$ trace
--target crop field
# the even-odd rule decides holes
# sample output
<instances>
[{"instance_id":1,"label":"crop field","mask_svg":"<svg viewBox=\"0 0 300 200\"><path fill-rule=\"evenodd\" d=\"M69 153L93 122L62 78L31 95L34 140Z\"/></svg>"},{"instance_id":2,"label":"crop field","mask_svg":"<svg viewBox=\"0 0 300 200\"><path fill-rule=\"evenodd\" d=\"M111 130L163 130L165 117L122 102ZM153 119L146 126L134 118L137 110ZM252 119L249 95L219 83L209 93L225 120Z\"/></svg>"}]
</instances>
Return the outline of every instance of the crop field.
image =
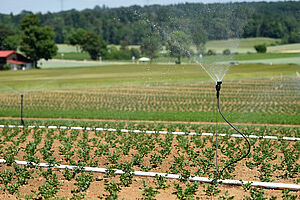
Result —
<instances>
[{"instance_id":1,"label":"crop field","mask_svg":"<svg viewBox=\"0 0 300 200\"><path fill-rule=\"evenodd\" d=\"M189 176L213 177L215 170L214 160L215 142L214 137L201 136L201 133L214 131L215 126L208 125L141 123L117 123L103 122L96 125L106 128L114 127L116 131L94 130L44 129L34 128L1 128L1 158L5 159L0 177L3 192L0 196L9 198L16 197L22 198L26 197L41 198L80 198L94 199L98 197L115 199L116 197L130 199L155 197L159 199L170 198L188 199L199 196L203 199L216 199L234 196L235 199L252 198L258 195L264 197L292 197L297 198L298 192L251 188L247 185L239 186L213 185L186 181ZM294 184L299 182L299 170L300 164L299 155L299 142L280 140L250 139L252 147L251 153L247 158L227 170L222 178L247 180L267 182L277 182ZM229 136L235 132L222 125L219 131L228 133L227 137L221 137L219 142L220 160L219 167L220 169L231 160L235 159L238 155L245 153L246 148L242 139L234 139ZM259 136L268 135L299 137L300 129L295 127L284 128L257 126L249 126L247 127L240 127L246 135L254 134ZM165 176L147 177L141 177L133 176L132 171L146 171L180 175L180 180L168 180ZM48 163L52 166L57 165L69 165L78 166L75 170L35 167L39 163ZM172 131L195 132L200 134L191 136L185 135L159 134L158 130ZM84 172L83 166L106 168L107 174ZM127 133L121 132L121 127L130 130L153 130L158 132L153 134L143 133ZM25 166L20 166L14 163L14 160L23 160L29 163ZM114 169L121 169L125 173L120 175L115 174ZM58 124L55 122L47 122L51 124ZM74 126L74 121L69 124Z\"/></svg>"},{"instance_id":2,"label":"crop field","mask_svg":"<svg viewBox=\"0 0 300 200\"><path fill-rule=\"evenodd\" d=\"M20 117L20 93L24 93L24 117L61 118L75 118L139 120L191 121L215 121L215 86L202 71L199 66L191 65L174 66L162 65L143 65L115 66L114 65L88 68L37 70L22 72L4 72L1 81L0 115L4 117ZM221 107L233 122L287 124L299 124L299 79L296 74L298 67L291 65L276 66L254 65L241 65L232 67L224 82L221 94Z\"/></svg>"},{"instance_id":3,"label":"crop field","mask_svg":"<svg viewBox=\"0 0 300 200\"><path fill-rule=\"evenodd\" d=\"M215 85L203 71L199 65L161 65L137 64L135 65L117 65L74 68L63 68L21 71L8 71L0 73L0 116L7 119L0 120L0 139L0 159L4 159L0 172L0 199L7 199L186 199L263 199L297 199L300 195L300 191L266 189L253 187L246 183L241 186L228 185L220 183L215 185L196 181L188 181L189 177L202 177L213 178L216 171L215 160L216 138L202 133L215 133L215 125L208 123L216 121L216 98ZM249 155L241 161L230 166L223 174L222 179L291 184L300 184L300 150L299 141L289 141L283 137L300 138L300 109L299 100L300 92L299 65L240 65L231 67L222 84L220 104L223 112L231 122L240 123L238 127L249 139L252 147ZM231 137L236 132L220 121L218 133L226 135L219 138L218 153L218 170L247 152L246 142L241 138ZM170 179L162 174L151 177L135 176L136 171L172 174L180 179ZM24 94L23 113L25 124L23 128L6 126L11 124L20 126L20 93ZM106 173L84 171L85 167L104 168ZM42 128L41 126L63 126L60 128ZM90 129L69 129L75 127L93 127ZM19 165L16 161L26 161L28 165ZM262 136L276 136L278 139L267 139ZM49 167L38 167L44 163L48 163ZM77 166L71 169L62 166ZM182 132L176 135L171 132ZM122 170L121 174L115 169ZM249 135L260 136L255 138Z\"/></svg>"}]
</instances>

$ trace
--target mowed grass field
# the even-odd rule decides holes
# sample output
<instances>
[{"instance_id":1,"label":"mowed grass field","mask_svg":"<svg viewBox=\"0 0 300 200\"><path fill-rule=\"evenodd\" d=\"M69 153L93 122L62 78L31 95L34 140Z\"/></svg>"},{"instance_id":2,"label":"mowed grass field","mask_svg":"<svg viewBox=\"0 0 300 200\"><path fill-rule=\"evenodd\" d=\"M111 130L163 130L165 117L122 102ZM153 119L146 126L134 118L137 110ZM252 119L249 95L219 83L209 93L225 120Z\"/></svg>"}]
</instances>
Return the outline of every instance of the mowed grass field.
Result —
<instances>
[{"instance_id":1,"label":"mowed grass field","mask_svg":"<svg viewBox=\"0 0 300 200\"><path fill-rule=\"evenodd\" d=\"M234 39L232 40L228 40L208 41L206 44L206 51L211 50L215 51L219 55L213 56L204 56L202 61L205 62L212 60L220 59L220 57L225 49L230 49L232 54L231 59L245 64L295 64L300 65L300 44L293 44L279 45L281 40L269 38L247 38L238 40ZM54 58L57 59L65 59L64 63L58 63L58 61L52 62L45 62L40 66L43 68L53 68L63 66L67 67L72 66L72 63L69 63L65 60L71 60L84 61L91 60L88 54L89 53L78 51L75 46L72 46L64 44L59 44L58 47L59 48L58 53ZM167 57L159 57L152 60L156 63L174 63L178 58ZM267 53L261 54L256 53L254 46L260 44L267 44ZM184 57L181 62L188 63L194 63L198 59L198 55L189 59ZM75 64L78 66L87 66L86 63ZM140 48L136 45L132 45L128 48ZM104 63L108 64L111 61L103 59ZM165 49L163 53L167 53ZM121 62L129 62L124 60ZM116 46L117 48L120 46Z\"/></svg>"},{"instance_id":2,"label":"mowed grass field","mask_svg":"<svg viewBox=\"0 0 300 200\"><path fill-rule=\"evenodd\" d=\"M211 122L215 121L216 100L215 93L215 84L202 69L199 65L161 65L138 64L134 65L116 65L80 68L67 68L20 71L8 71L0 73L0 117L20 117L20 94L24 93L24 117L47 118L99 119L128 120L173 121L194 121ZM299 113L300 109L299 100L300 92L299 76L299 65L238 65L231 68L225 77L221 92L221 104L223 112L232 122L251 123L286 124L300 124L300 119Z\"/></svg>"}]
</instances>

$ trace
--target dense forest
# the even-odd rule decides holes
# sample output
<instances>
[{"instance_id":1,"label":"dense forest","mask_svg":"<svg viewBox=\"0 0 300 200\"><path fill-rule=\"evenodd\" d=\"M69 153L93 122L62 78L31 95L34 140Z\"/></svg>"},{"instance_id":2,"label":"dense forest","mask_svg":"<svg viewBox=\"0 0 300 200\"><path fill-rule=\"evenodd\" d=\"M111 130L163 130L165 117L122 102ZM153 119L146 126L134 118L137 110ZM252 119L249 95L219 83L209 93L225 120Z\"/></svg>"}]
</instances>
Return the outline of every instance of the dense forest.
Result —
<instances>
[{"instance_id":1,"label":"dense forest","mask_svg":"<svg viewBox=\"0 0 300 200\"><path fill-rule=\"evenodd\" d=\"M218 3L209 4L195 3L189 3L165 6L157 5L146 6L144 7L137 6L114 8L101 7L97 6L93 9L87 9L82 11L72 10L55 13L38 14L42 26L48 25L53 28L56 34L55 39L55 43L69 43L70 35L79 28L101 35L108 44L119 44L124 41L128 44L140 44L143 38L155 30L164 37L176 30L182 31L193 38L196 43L198 38L203 36L207 40L215 40L242 37L262 37L281 38L283 43L291 43L300 42L300 2L292 1L285 2L260 2ZM0 37L4 37L2 33L11 34L20 32L20 20L31 13L27 11L24 11L17 15L9 14L11 15L0 14Z\"/></svg>"}]
</instances>

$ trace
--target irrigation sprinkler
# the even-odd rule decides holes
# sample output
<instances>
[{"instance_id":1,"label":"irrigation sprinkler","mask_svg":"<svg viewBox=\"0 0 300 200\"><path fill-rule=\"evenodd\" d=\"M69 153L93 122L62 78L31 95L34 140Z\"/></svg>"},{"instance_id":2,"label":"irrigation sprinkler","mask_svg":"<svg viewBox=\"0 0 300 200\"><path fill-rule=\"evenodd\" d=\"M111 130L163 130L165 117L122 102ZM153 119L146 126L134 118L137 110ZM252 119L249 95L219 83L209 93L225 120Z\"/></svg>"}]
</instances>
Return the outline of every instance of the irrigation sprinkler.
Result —
<instances>
[{"instance_id":1,"label":"irrigation sprinkler","mask_svg":"<svg viewBox=\"0 0 300 200\"><path fill-rule=\"evenodd\" d=\"M23 113L23 96L25 95L21 94L21 116L20 114L21 120L21 125L24 126Z\"/></svg>"},{"instance_id":2,"label":"irrigation sprinkler","mask_svg":"<svg viewBox=\"0 0 300 200\"><path fill-rule=\"evenodd\" d=\"M243 133L241 132L228 121L223 114L221 110L219 101L220 97L220 93L222 81L217 81L216 88L217 94L216 92L217 102L217 108L216 127L216 175L214 181L212 182L216 184L217 180L221 180L221 177L225 169L234 164L247 157L249 154L251 150L251 146L249 141ZM219 173L218 168L218 117L219 113L220 113L222 117L227 123L230 126L244 138L248 146L248 150L246 154L243 155L239 158L235 160L224 166L222 170Z\"/></svg>"}]
</instances>

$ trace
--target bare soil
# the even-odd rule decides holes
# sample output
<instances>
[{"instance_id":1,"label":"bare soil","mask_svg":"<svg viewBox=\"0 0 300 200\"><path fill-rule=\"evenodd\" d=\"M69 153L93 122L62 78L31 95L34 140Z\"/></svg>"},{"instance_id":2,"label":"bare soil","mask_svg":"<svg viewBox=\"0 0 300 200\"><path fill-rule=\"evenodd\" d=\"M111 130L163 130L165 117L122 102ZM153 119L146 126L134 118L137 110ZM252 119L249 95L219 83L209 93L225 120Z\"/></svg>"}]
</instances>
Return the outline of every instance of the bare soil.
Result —
<instances>
[{"instance_id":1,"label":"bare soil","mask_svg":"<svg viewBox=\"0 0 300 200\"><path fill-rule=\"evenodd\" d=\"M213 125L217 123L213 122L201 122L181 121L160 121L140 120L121 120L101 119L81 119L63 118L24 118L22 119L33 120L56 120L75 121L95 121L95 122L99 121L104 122L102 121L113 122L125 122L144 123L167 123L180 124L178 123L187 124L209 124ZM300 127L300 125L298 124L272 124L252 123L231 123L234 125L256 126L269 126L288 127ZM18 117L0 117L0 119L21 119ZM219 124L227 124L224 122L219 122Z\"/></svg>"},{"instance_id":2,"label":"bare soil","mask_svg":"<svg viewBox=\"0 0 300 200\"><path fill-rule=\"evenodd\" d=\"M118 194L120 199L142 199L143 187L142 181L145 181L149 185L146 187L151 187L155 188L155 178L149 177L143 177L135 176L133 179L133 183L128 187L122 187L121 191ZM109 177L105 174L99 173L93 173L93 181L86 193L85 199L98 199L98 196L104 196L108 194L105 190L105 180L111 181L120 182L120 175L113 178ZM250 196L249 191L245 191L241 186L234 186L222 185L218 186L220 193L212 197L207 195L205 192L205 186L200 184L195 196L201 199L217 199L221 196L225 196L225 191L229 191L229 196L234 196L234 199L244 199L244 195ZM38 191L38 188L45 182L45 178L35 173L34 174L34 179L29 180L29 184L21 187L18 194L13 195L9 195L7 191L0 190L0 199L22 199L27 195L32 194L32 191ZM259 172L256 167L252 170L245 166L246 161L249 161L249 158L238 163L232 175L234 175L234 179L240 180L251 181L255 180L259 181ZM72 190L76 189L75 180L68 181L61 173L65 170L55 169L59 182L63 185L59 187L59 191L56 197L64 197L67 199L73 196ZM175 147L178 144L175 136L173 139L172 150L170 154L164 159L162 164L149 171L156 172L168 172L171 164L174 163L174 157L182 155L188 157L185 153L177 151ZM176 199L176 190L173 183L179 183L184 189L186 185L178 180L167 180L168 188L158 190L160 193L156 195L155 199ZM58 149L61 144L59 140L55 140L52 148L54 151L54 157L62 164L70 164L65 161L64 155L61 155ZM94 148L90 154L94 162L95 161L99 161L97 166L103 168L111 164L106 156L98 157L94 157ZM264 189L265 196L269 198L273 196L277 197L277 199L281 199L282 191L280 190ZM130 162L133 155L138 153L136 149L131 149L128 155L121 155L121 157L118 161L118 163ZM276 177L281 174L278 171L272 174L272 178L276 178L274 182L289 183L294 183L297 177L293 179L289 178L285 179L277 179ZM151 156L162 148L156 145L155 150L145 157L143 164L151 165L150 160ZM19 146L25 148L28 143L34 139L32 129L31 134L27 137L27 141ZM41 149L44 145L45 137L47 132L43 132L43 139L36 149ZM279 163L282 153L277 151L278 158L270 163L272 164ZM19 160L24 160L25 152L21 151L16 157ZM89 139L99 137L96 136L94 131L89 131ZM186 169L192 172L197 171L197 166L193 167L187 166ZM0 169L3 173L3 170L8 168L13 169L4 164L0 164ZM40 158L42 163L46 161L42 159L42 155L39 150L36 155ZM290 194L300 196L300 191L290 192ZM78 150L77 142L75 142L73 146L72 150ZM71 159L75 161L80 160L77 154ZM165 135L159 135L158 139L165 140ZM82 131L74 130L79 133L78 137L82 137ZM134 170L141 170L138 166L133 166ZM58 135L60 130L54 130L54 134ZM207 141L206 147L211 147L211 143ZM110 147L110 152L117 150ZM69 129L67 132L69 137L71 132ZM103 144L109 144L103 140L102 140ZM10 142L5 143L8 145L13 144ZM226 159L224 155L219 158L223 158ZM92 146L92 141L88 143ZM300 164L299 159L296 163ZM2 189L4 187L2 183L1 185ZM199 137L205 138L203 135ZM195 150L201 150L196 148ZM232 139L233 141L237 139Z\"/></svg>"}]
</instances>

